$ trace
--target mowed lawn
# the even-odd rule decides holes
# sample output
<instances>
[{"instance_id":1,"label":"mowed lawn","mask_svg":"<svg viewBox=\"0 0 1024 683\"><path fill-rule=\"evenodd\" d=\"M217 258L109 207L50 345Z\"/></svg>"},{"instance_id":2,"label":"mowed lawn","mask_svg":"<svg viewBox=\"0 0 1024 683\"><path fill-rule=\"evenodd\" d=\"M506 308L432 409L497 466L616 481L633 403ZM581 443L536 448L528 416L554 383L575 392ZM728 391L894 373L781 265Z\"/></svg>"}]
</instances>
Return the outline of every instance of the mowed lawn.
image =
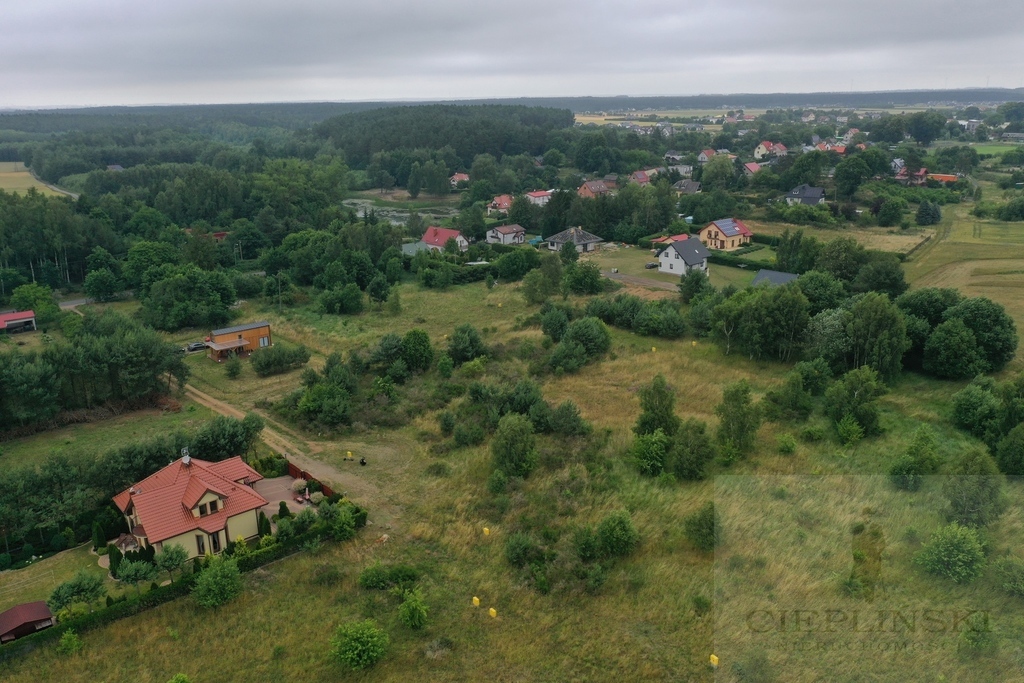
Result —
<instances>
[{"instance_id":1,"label":"mowed lawn","mask_svg":"<svg viewBox=\"0 0 1024 683\"><path fill-rule=\"evenodd\" d=\"M23 193L32 188L45 195L58 196L62 194L51 189L44 184L35 179L22 162L11 162L0 162L0 189L9 192L19 192Z\"/></svg>"},{"instance_id":2,"label":"mowed lawn","mask_svg":"<svg viewBox=\"0 0 1024 683\"><path fill-rule=\"evenodd\" d=\"M125 589L116 581L108 577L108 570L99 566L98 561L99 557L91 552L91 544L87 543L36 562L22 569L0 572L0 612L21 603L48 599L56 586L70 579L80 571L105 578L105 587L110 595L115 596L120 595Z\"/></svg>"}]
</instances>

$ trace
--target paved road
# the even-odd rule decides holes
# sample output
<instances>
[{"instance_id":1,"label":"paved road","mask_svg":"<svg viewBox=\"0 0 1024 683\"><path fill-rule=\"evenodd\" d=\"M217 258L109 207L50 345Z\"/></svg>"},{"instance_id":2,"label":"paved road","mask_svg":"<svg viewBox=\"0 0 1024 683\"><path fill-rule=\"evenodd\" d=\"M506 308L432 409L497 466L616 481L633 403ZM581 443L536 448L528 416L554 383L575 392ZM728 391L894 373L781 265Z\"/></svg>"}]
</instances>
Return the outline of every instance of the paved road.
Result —
<instances>
[{"instance_id":1,"label":"paved road","mask_svg":"<svg viewBox=\"0 0 1024 683\"><path fill-rule=\"evenodd\" d=\"M671 283L648 278L620 273L612 273L609 271L602 271L602 275L610 279L638 286L660 289L674 292L677 291L677 283Z\"/></svg>"}]
</instances>

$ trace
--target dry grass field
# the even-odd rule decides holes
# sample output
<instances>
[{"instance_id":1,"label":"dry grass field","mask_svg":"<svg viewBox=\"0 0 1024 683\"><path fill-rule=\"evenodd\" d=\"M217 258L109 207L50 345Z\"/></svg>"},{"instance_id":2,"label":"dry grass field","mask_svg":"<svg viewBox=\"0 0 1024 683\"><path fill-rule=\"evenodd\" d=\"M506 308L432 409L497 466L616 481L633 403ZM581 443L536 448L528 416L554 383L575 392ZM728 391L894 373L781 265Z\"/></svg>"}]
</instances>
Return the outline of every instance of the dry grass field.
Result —
<instances>
[{"instance_id":1,"label":"dry grass field","mask_svg":"<svg viewBox=\"0 0 1024 683\"><path fill-rule=\"evenodd\" d=\"M935 234L932 229L913 228L907 231L896 228L868 228L822 229L813 227L754 220L744 220L748 227L757 234L772 235L781 235L787 228L791 233L801 229L806 234L813 235L819 240L825 242L841 237L852 237L868 249L901 253L906 253L930 239Z\"/></svg>"},{"instance_id":2,"label":"dry grass field","mask_svg":"<svg viewBox=\"0 0 1024 683\"><path fill-rule=\"evenodd\" d=\"M0 162L0 190L11 192L24 192L33 187L42 194L58 197L61 193L54 191L34 178L22 162Z\"/></svg>"}]
</instances>

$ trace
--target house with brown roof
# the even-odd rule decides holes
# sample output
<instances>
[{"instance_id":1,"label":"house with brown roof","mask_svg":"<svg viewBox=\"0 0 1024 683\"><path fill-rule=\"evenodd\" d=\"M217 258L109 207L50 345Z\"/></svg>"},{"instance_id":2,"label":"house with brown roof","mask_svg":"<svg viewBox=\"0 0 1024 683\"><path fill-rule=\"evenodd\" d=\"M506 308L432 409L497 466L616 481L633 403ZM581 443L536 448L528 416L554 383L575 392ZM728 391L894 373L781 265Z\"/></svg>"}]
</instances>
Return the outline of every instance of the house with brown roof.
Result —
<instances>
[{"instance_id":1,"label":"house with brown roof","mask_svg":"<svg viewBox=\"0 0 1024 683\"><path fill-rule=\"evenodd\" d=\"M493 211L508 213L514 199L512 195L505 194L494 197L488 207L487 213L489 214Z\"/></svg>"},{"instance_id":2,"label":"house with brown roof","mask_svg":"<svg viewBox=\"0 0 1024 683\"><path fill-rule=\"evenodd\" d=\"M750 178L756 173L761 170L761 166L755 162L744 163L743 167L744 173L746 177Z\"/></svg>"},{"instance_id":3,"label":"house with brown roof","mask_svg":"<svg viewBox=\"0 0 1024 683\"><path fill-rule=\"evenodd\" d=\"M258 536L258 510L269 503L251 487L263 477L237 456L216 463L195 459L186 455L113 497L114 502L127 520L131 533L142 547L153 546L158 552L166 545L176 544L185 548L191 558L220 553L228 543L239 538L250 539Z\"/></svg>"},{"instance_id":4,"label":"house with brown roof","mask_svg":"<svg viewBox=\"0 0 1024 683\"><path fill-rule=\"evenodd\" d=\"M486 237L487 243L506 244L523 244L525 240L525 228L517 224L499 226L492 228L487 232Z\"/></svg>"},{"instance_id":5,"label":"house with brown roof","mask_svg":"<svg viewBox=\"0 0 1024 683\"><path fill-rule=\"evenodd\" d=\"M596 249L596 245L604 241L604 240L584 230L580 227L573 227L549 237L546 240L549 250L556 251L560 251L564 244L571 243L575 245L576 251L580 253L591 252Z\"/></svg>"},{"instance_id":6,"label":"house with brown roof","mask_svg":"<svg viewBox=\"0 0 1024 683\"><path fill-rule=\"evenodd\" d=\"M0 644L9 642L55 625L53 615L45 601L37 601L18 605L0 613Z\"/></svg>"},{"instance_id":7,"label":"house with brown roof","mask_svg":"<svg viewBox=\"0 0 1024 683\"><path fill-rule=\"evenodd\" d=\"M724 218L712 222L699 231L700 241L709 248L724 250L728 251L740 248L750 242L752 233L741 220L732 218Z\"/></svg>"},{"instance_id":8,"label":"house with brown roof","mask_svg":"<svg viewBox=\"0 0 1024 683\"><path fill-rule=\"evenodd\" d=\"M436 226L429 226L425 232L421 241L430 249L436 251L443 251L449 239L454 239L460 251L467 251L469 244L467 239L462 236L460 231Z\"/></svg>"},{"instance_id":9,"label":"house with brown roof","mask_svg":"<svg viewBox=\"0 0 1024 683\"><path fill-rule=\"evenodd\" d=\"M464 183L468 184L470 180L469 175L465 173L454 173L450 178L450 184L453 189L457 188L460 183Z\"/></svg>"},{"instance_id":10,"label":"house with brown roof","mask_svg":"<svg viewBox=\"0 0 1024 683\"><path fill-rule=\"evenodd\" d=\"M594 198L608 193L609 191L603 180L594 180L584 182L577 191L578 196L584 198Z\"/></svg>"},{"instance_id":11,"label":"house with brown roof","mask_svg":"<svg viewBox=\"0 0 1024 683\"><path fill-rule=\"evenodd\" d=\"M527 192L525 196L532 205L539 206L545 206L551 198L552 191L548 190L540 191Z\"/></svg>"},{"instance_id":12,"label":"house with brown roof","mask_svg":"<svg viewBox=\"0 0 1024 683\"><path fill-rule=\"evenodd\" d=\"M698 163L702 165L706 164L716 153L716 151L712 149L705 149L700 152L697 157Z\"/></svg>"}]
</instances>

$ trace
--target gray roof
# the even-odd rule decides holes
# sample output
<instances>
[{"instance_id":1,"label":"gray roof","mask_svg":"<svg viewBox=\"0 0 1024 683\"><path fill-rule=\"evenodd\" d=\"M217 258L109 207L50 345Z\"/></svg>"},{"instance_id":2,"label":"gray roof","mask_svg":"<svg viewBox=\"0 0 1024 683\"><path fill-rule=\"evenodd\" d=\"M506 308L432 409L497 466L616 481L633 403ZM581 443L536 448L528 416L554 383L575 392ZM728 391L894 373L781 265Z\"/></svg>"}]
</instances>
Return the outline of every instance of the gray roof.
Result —
<instances>
[{"instance_id":1,"label":"gray roof","mask_svg":"<svg viewBox=\"0 0 1024 683\"><path fill-rule=\"evenodd\" d=\"M413 256L421 251L429 250L429 248L422 240L417 242L403 243L401 246L402 253L405 255Z\"/></svg>"},{"instance_id":2,"label":"gray roof","mask_svg":"<svg viewBox=\"0 0 1024 683\"><path fill-rule=\"evenodd\" d=\"M269 327L270 323L266 321L259 321L216 330L211 331L211 336L234 333L264 327Z\"/></svg>"},{"instance_id":3,"label":"gray roof","mask_svg":"<svg viewBox=\"0 0 1024 683\"><path fill-rule=\"evenodd\" d=\"M814 187L807 184L802 184L788 192L786 196L787 199L799 199L801 203L808 204L818 204L825 195L825 189L818 187Z\"/></svg>"},{"instance_id":4,"label":"gray roof","mask_svg":"<svg viewBox=\"0 0 1024 683\"><path fill-rule=\"evenodd\" d=\"M601 242L605 240L584 230L580 227L573 227L546 238L548 242L559 244L563 244L570 241L576 245L580 245Z\"/></svg>"},{"instance_id":5,"label":"gray roof","mask_svg":"<svg viewBox=\"0 0 1024 683\"><path fill-rule=\"evenodd\" d=\"M701 182L695 181L688 179L678 181L678 182L673 185L673 188L685 194L695 194L701 192Z\"/></svg>"},{"instance_id":6,"label":"gray roof","mask_svg":"<svg viewBox=\"0 0 1024 683\"><path fill-rule=\"evenodd\" d=\"M787 284L796 280L799 275L767 269L760 269L751 283L751 287L764 283L774 287Z\"/></svg>"},{"instance_id":7,"label":"gray roof","mask_svg":"<svg viewBox=\"0 0 1024 683\"><path fill-rule=\"evenodd\" d=\"M695 237L689 239L675 242L669 245L668 249L674 249L680 256L687 266L694 266L701 265L711 254L703 244Z\"/></svg>"}]
</instances>

